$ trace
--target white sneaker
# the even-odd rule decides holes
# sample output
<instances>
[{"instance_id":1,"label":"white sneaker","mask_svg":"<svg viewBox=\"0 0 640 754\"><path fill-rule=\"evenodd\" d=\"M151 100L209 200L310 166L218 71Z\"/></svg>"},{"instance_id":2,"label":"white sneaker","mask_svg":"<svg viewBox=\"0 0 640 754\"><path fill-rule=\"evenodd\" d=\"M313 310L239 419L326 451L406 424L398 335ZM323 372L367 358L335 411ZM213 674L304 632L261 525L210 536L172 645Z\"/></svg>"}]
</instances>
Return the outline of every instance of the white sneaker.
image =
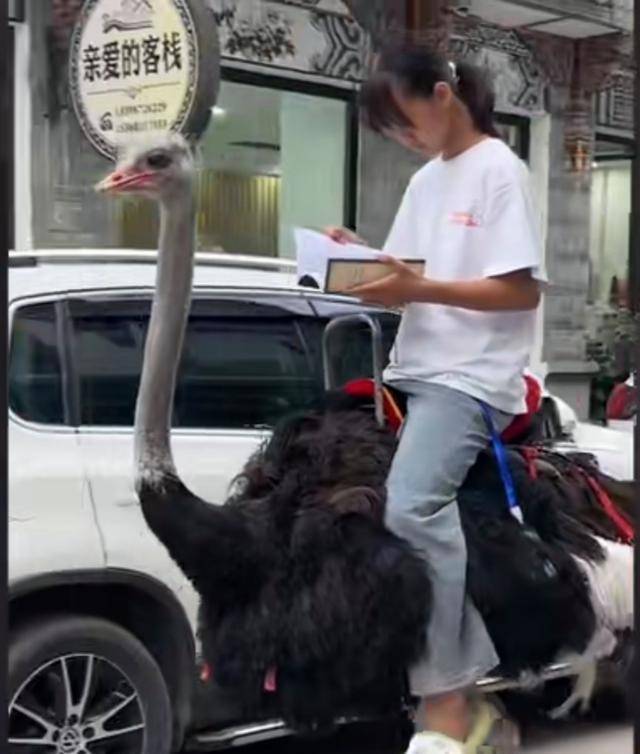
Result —
<instances>
[{"instance_id":1,"label":"white sneaker","mask_svg":"<svg viewBox=\"0 0 640 754\"><path fill-rule=\"evenodd\" d=\"M498 702L491 702L484 697L473 701L473 723L468 739L463 743L436 732L428 731L415 734L405 754L516 754L520 747L520 739L517 725L507 718Z\"/></svg>"},{"instance_id":2,"label":"white sneaker","mask_svg":"<svg viewBox=\"0 0 640 754\"><path fill-rule=\"evenodd\" d=\"M465 754L515 754L520 748L520 738L518 726L507 717L502 707L497 700L489 701L486 697L474 701L473 720L472 729L464 745L463 750Z\"/></svg>"},{"instance_id":3,"label":"white sneaker","mask_svg":"<svg viewBox=\"0 0 640 754\"><path fill-rule=\"evenodd\" d=\"M465 754L463 744L439 733L427 731L415 734L412 738L405 754Z\"/></svg>"}]
</instances>

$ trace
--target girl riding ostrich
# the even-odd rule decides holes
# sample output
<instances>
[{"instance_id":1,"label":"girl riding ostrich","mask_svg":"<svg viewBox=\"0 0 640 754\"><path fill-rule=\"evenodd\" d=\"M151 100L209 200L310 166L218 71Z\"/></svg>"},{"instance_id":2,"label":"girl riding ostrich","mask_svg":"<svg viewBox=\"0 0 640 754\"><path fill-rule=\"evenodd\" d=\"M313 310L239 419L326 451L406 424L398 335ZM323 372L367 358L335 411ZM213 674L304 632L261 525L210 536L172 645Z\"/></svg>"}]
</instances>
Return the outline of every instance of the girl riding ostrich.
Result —
<instances>
[{"instance_id":1,"label":"girl riding ostrich","mask_svg":"<svg viewBox=\"0 0 640 754\"><path fill-rule=\"evenodd\" d=\"M594 535L593 527L543 479L531 480L523 467L512 468L525 524L510 515L495 462L486 449L491 439L480 401L486 405L493 424L502 430L522 408L521 375L531 343L541 255L523 167L491 130L491 94L475 69L465 65L456 68L422 50L404 48L383 54L363 96L365 117L373 127L434 159L412 179L387 244L389 252L427 257L429 279L417 278L398 261L389 280L353 292L363 298L406 307L389 376L408 396L408 414L399 441L360 411L329 410L290 417L248 464L231 498L219 507L199 499L181 482L170 451L171 409L189 305L194 256L194 164L190 146L176 134L130 148L100 188L111 193L139 193L159 202L161 222L157 277L135 418L135 482L146 521L201 595L203 650L218 682L240 689L248 704L260 705L266 678L274 689L284 718L299 727L327 726L345 705L359 699L386 711L402 700L405 670L411 668L411 693L422 698L426 731L412 741L413 752L469 752L488 742L497 712L489 703L470 701L466 689L496 666L504 676L537 671L564 656L594 657L612 651L616 632L628 627L630 609L614 624L596 596L599 577L621 545ZM629 595L630 568L625 558L619 574Z\"/></svg>"}]
</instances>

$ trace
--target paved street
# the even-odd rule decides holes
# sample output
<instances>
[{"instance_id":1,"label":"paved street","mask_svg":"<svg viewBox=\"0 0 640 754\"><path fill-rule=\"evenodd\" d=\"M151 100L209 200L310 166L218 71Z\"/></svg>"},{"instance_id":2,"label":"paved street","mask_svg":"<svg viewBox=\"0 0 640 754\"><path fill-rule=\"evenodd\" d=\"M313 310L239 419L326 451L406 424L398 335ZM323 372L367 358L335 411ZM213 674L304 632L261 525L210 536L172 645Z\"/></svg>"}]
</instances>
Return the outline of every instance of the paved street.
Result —
<instances>
[{"instance_id":1,"label":"paved street","mask_svg":"<svg viewBox=\"0 0 640 754\"><path fill-rule=\"evenodd\" d=\"M524 743L523 754L633 754L633 732L630 724L620 725L562 724L547 728L540 726L529 732ZM398 746L383 731L377 730L344 732L330 740L313 742L305 741L277 741L267 745L248 747L242 750L243 754L399 754Z\"/></svg>"}]
</instances>

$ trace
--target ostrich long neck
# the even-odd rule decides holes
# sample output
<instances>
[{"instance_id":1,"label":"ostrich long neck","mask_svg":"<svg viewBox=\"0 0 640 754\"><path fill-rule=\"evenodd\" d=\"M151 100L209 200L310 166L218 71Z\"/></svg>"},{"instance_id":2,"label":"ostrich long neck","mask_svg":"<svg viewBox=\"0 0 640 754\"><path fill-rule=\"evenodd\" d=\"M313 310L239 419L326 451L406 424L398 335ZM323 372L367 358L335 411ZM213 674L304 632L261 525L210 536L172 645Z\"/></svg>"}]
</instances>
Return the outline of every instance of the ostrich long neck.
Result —
<instances>
[{"instance_id":1,"label":"ostrich long neck","mask_svg":"<svg viewBox=\"0 0 640 754\"><path fill-rule=\"evenodd\" d=\"M156 284L144 354L142 372L135 414L135 463L136 489L143 483L162 488L165 480L176 475L170 444L170 430L176 379L189 310L193 271L195 232L195 220L193 188L190 184L187 189L160 203L160 230Z\"/></svg>"}]
</instances>

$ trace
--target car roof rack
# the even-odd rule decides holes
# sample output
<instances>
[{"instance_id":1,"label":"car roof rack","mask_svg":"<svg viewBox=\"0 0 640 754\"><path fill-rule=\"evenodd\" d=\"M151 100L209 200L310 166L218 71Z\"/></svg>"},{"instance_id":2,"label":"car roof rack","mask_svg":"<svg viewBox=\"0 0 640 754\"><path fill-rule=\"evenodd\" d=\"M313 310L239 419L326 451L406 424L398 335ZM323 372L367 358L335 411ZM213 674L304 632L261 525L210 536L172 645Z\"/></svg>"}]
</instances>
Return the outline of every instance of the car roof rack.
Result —
<instances>
[{"instance_id":1,"label":"car roof rack","mask_svg":"<svg viewBox=\"0 0 640 754\"><path fill-rule=\"evenodd\" d=\"M42 264L95 264L122 263L154 264L157 262L158 252L153 250L58 250L43 249L24 252L16 251L9 251L9 267L30 267ZM195 259L197 265L205 266L241 268L277 272L294 273L297 265L293 260L265 257L205 252L196 252Z\"/></svg>"}]
</instances>

